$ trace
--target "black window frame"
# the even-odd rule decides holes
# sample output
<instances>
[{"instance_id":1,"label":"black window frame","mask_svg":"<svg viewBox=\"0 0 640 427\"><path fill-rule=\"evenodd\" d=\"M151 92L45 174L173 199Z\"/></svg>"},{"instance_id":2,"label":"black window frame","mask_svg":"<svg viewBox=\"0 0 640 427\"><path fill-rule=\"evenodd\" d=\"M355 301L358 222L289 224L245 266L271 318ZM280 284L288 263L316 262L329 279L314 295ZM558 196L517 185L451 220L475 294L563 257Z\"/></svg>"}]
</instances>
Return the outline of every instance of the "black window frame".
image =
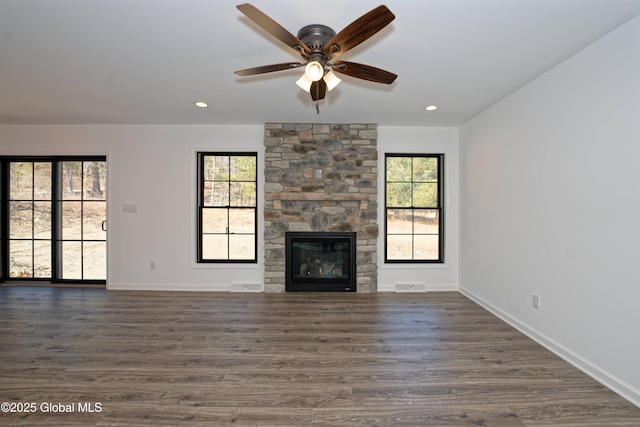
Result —
<instances>
[{"instance_id":1,"label":"black window frame","mask_svg":"<svg viewBox=\"0 0 640 427\"><path fill-rule=\"evenodd\" d=\"M445 220L444 199L444 161L445 157L444 153L385 153L384 172L384 202L385 206L384 213L384 222L385 226L384 241L384 262L390 264L443 264L445 261ZM416 207L411 202L411 206L389 206L387 194L388 186L387 159L392 157L413 158L435 158L437 161L437 206L424 207L420 206ZM390 234L388 221L389 217L389 209L436 210L438 217L438 259L414 259L414 252L412 247L412 259L389 259L388 248L388 237L391 235L410 235L413 246L416 235L427 235L431 233L415 233L412 223L412 230L411 234L399 233ZM402 182L409 183L413 186L417 182L413 180L413 173L411 173L411 181L390 181L398 183Z\"/></svg>"},{"instance_id":2,"label":"black window frame","mask_svg":"<svg viewBox=\"0 0 640 427\"><path fill-rule=\"evenodd\" d=\"M81 268L82 278L61 278L61 262L62 250L60 246L65 239L62 238L61 198L62 186L62 178L59 172L65 162L103 162L107 163L107 155L102 155L2 155L0 161L0 283L11 282L26 282L60 284L78 284L84 286L97 285L101 286L106 285L106 279L84 279L84 269ZM9 251L10 237L9 233L10 211L10 202L15 200L10 198L10 192L8 187L10 182L10 164L14 162L39 163L40 162L51 163L51 199L45 201L51 205L51 239L32 239L35 240L51 240L51 277L11 277L10 272ZM102 241L82 238L80 242ZM107 204L106 193L104 200L94 200ZM105 252L105 264L107 253ZM107 225L105 220L103 226ZM85 262L83 257L81 263ZM105 245L107 240L105 235ZM105 274L109 272L105 270Z\"/></svg>"},{"instance_id":3,"label":"black window frame","mask_svg":"<svg viewBox=\"0 0 640 427\"><path fill-rule=\"evenodd\" d=\"M237 263L248 264L256 264L258 261L258 153L254 151L202 151L197 153L197 246L196 250L197 254L197 263L202 264L233 264ZM251 157L255 157L256 170L254 181L232 181L230 176L227 182L230 186L232 182L251 182L255 184L255 201L254 206L231 206L231 204L216 206L205 206L205 163L204 159L209 156L220 157L232 157L236 156ZM229 241L228 236L235 234L244 234L242 233L232 233L227 226L226 233L204 233L203 228L203 213L205 209L227 209L230 211L234 209L253 209L254 213L253 217L254 225L253 233L254 239L254 252L252 258L231 258L231 254L228 247L226 259L203 258L203 234L225 234L227 237L227 243L229 246Z\"/></svg>"}]
</instances>

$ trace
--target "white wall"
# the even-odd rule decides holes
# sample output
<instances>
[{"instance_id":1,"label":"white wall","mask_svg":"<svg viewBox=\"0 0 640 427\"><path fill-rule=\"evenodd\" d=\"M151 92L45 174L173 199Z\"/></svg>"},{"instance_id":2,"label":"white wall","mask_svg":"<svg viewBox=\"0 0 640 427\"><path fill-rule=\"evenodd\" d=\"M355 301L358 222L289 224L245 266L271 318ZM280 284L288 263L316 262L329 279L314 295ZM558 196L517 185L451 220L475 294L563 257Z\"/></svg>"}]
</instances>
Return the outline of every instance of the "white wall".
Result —
<instances>
[{"instance_id":1,"label":"white wall","mask_svg":"<svg viewBox=\"0 0 640 427\"><path fill-rule=\"evenodd\" d=\"M89 126L11 126L0 126L0 155L55 155L106 154L108 167L108 256L107 287L112 289L202 290L226 291L235 283L263 284L263 244L262 227L263 195L259 190L258 264L216 264L196 265L195 260L196 213L195 206L195 152L201 150L250 150L259 152L259 187L263 186L262 164L264 126L191 126L181 125ZM379 127L380 171L383 171L384 152L445 153L447 236L445 265L416 267L382 264L383 235L379 235L380 263L379 290L395 290L394 282L425 283L428 289L456 289L458 268L457 239L457 128L389 128ZM139 213L123 213L124 204L137 204ZM379 208L382 233L384 203L381 198ZM150 268L150 261L156 261L156 271ZM381 174L380 190L385 187Z\"/></svg>"},{"instance_id":2,"label":"white wall","mask_svg":"<svg viewBox=\"0 0 640 427\"><path fill-rule=\"evenodd\" d=\"M395 291L397 284L415 284L417 289L422 288L433 291L440 290L458 290L458 240L458 208L458 128L402 127L378 127L379 174L379 215L380 237L378 243L379 264L378 291ZM444 153L445 187L444 191L445 201L444 211L445 221L445 264L384 264L384 157L385 153Z\"/></svg>"},{"instance_id":3,"label":"white wall","mask_svg":"<svg viewBox=\"0 0 640 427\"><path fill-rule=\"evenodd\" d=\"M259 176L262 176L263 126L14 126L0 126L0 155L106 154L108 169L107 195L108 199L108 258L107 285L109 289L214 290L228 290L233 282L263 284L262 249L262 235L259 231L259 263L235 265L195 265L195 175L195 151L200 150L250 150L259 152ZM138 214L123 213L123 204L138 204ZM262 198L259 199L259 230L262 230ZM156 270L150 270L150 261L156 261Z\"/></svg>"},{"instance_id":4,"label":"white wall","mask_svg":"<svg viewBox=\"0 0 640 427\"><path fill-rule=\"evenodd\" d=\"M637 331L640 320L640 275L638 265L640 230L640 126L640 18L635 18L468 122L460 130L461 205L460 286L462 291L640 406L640 342ZM531 307L534 292L542 297L540 310Z\"/></svg>"}]
</instances>

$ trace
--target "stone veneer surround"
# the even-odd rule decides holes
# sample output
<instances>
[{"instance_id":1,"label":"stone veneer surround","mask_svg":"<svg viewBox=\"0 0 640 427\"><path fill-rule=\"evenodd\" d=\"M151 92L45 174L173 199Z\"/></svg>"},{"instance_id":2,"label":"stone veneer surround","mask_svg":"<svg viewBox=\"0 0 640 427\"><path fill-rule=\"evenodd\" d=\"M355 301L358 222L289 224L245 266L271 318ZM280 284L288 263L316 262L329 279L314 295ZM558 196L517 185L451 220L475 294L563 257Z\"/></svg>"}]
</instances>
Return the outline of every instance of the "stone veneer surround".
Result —
<instances>
[{"instance_id":1,"label":"stone veneer surround","mask_svg":"<svg viewBox=\"0 0 640 427\"><path fill-rule=\"evenodd\" d=\"M377 124L308 124L266 123L264 141L265 149L264 220L265 292L285 292L285 231L356 231L357 245L357 292L369 292L377 291L378 180Z\"/></svg>"}]
</instances>

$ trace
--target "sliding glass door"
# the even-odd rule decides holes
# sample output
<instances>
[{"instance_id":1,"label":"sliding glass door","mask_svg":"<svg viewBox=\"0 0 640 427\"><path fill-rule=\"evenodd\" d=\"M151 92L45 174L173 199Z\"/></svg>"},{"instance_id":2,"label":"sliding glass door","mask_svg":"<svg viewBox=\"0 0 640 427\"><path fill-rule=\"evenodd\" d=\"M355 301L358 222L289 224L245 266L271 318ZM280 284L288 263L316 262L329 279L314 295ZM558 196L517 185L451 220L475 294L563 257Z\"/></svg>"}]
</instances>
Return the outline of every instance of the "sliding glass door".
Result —
<instances>
[{"instance_id":1,"label":"sliding glass door","mask_svg":"<svg viewBox=\"0 0 640 427\"><path fill-rule=\"evenodd\" d=\"M60 184L57 193L57 204L60 220L56 241L56 248L59 255L57 259L56 270L60 279L69 280L106 280L106 161L64 161L58 164Z\"/></svg>"},{"instance_id":2,"label":"sliding glass door","mask_svg":"<svg viewBox=\"0 0 640 427\"><path fill-rule=\"evenodd\" d=\"M9 206L8 225L8 267L9 278L32 278L52 279L52 271L51 255L52 247L52 163L37 161L17 161L9 163L9 191L8 202Z\"/></svg>"},{"instance_id":3,"label":"sliding glass door","mask_svg":"<svg viewBox=\"0 0 640 427\"><path fill-rule=\"evenodd\" d=\"M106 283L106 159L102 157L73 158L63 157L43 158L3 158L2 163L2 231L2 276L3 280L28 280L35 281L48 280L54 283L68 282L83 283Z\"/></svg>"}]
</instances>

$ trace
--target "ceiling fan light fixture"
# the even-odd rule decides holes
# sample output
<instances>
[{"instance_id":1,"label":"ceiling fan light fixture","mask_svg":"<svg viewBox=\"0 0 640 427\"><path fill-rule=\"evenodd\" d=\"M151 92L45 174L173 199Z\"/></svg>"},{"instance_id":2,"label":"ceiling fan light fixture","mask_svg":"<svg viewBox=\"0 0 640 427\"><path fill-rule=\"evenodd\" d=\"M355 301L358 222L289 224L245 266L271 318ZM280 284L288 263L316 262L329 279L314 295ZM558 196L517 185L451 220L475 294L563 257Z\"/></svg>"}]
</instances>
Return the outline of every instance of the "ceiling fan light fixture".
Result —
<instances>
[{"instance_id":1,"label":"ceiling fan light fixture","mask_svg":"<svg viewBox=\"0 0 640 427\"><path fill-rule=\"evenodd\" d=\"M301 76L299 80L296 81L296 84L302 89L307 92L310 92L311 86L313 82L307 75L306 73Z\"/></svg>"},{"instance_id":2,"label":"ceiling fan light fixture","mask_svg":"<svg viewBox=\"0 0 640 427\"><path fill-rule=\"evenodd\" d=\"M305 75L312 81L319 81L324 75L324 67L320 62L316 61L310 61L305 68Z\"/></svg>"},{"instance_id":3,"label":"ceiling fan light fixture","mask_svg":"<svg viewBox=\"0 0 640 427\"><path fill-rule=\"evenodd\" d=\"M334 72L332 71L328 71L323 78L325 82L327 85L327 90L330 91L338 85L342 80L336 76Z\"/></svg>"}]
</instances>

